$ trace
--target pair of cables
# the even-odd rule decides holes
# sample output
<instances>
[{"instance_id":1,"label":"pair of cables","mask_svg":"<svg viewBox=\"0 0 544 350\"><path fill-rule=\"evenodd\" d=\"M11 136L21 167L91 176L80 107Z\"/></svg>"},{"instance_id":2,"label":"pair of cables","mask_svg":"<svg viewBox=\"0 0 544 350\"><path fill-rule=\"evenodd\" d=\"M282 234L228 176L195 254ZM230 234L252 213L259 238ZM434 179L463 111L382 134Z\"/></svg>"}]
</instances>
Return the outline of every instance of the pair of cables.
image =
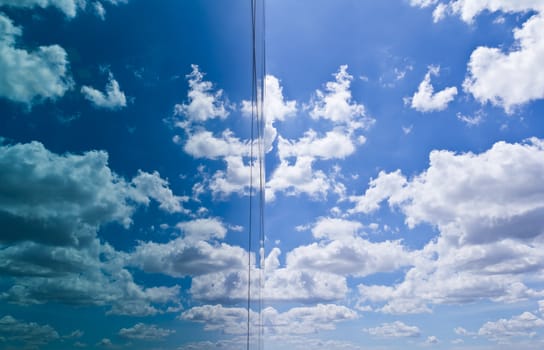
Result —
<instances>
[{"instance_id":1,"label":"pair of cables","mask_svg":"<svg viewBox=\"0 0 544 350\"><path fill-rule=\"evenodd\" d=\"M266 76L266 46L265 33L266 29L265 22L265 0L251 0L251 57L252 72L251 93L252 97L251 102L250 178L249 193L249 223L248 246L248 259L247 310L247 350L249 350L251 344L252 322L251 317L252 295L252 266L251 255L253 244L253 236L256 228L258 235L258 249L255 253L255 258L260 257L258 267L257 318L257 349L264 349L264 330L262 310L263 309L264 267L264 243L265 239L264 228L265 182L265 118L264 111ZM254 200L258 201L256 206ZM253 177L256 177L256 184ZM258 210L254 210L255 205Z\"/></svg>"}]
</instances>

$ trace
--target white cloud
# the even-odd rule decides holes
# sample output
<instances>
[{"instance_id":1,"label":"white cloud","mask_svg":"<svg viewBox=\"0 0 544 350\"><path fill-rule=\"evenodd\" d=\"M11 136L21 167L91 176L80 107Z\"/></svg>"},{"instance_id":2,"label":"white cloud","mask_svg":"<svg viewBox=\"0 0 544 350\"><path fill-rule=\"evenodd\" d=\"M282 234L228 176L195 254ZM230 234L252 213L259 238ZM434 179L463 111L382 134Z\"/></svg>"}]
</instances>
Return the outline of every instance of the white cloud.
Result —
<instances>
[{"instance_id":1,"label":"white cloud","mask_svg":"<svg viewBox=\"0 0 544 350\"><path fill-rule=\"evenodd\" d=\"M497 48L479 47L472 52L468 66L468 76L463 84L464 89L472 94L482 104L488 102L504 108L507 113L511 113L515 107L535 100L544 98L544 65L540 59L544 54L544 36L542 28L544 27L544 14L541 13L532 17L524 23L522 28L514 30L515 50L504 52Z\"/></svg>"},{"instance_id":2,"label":"white cloud","mask_svg":"<svg viewBox=\"0 0 544 350\"><path fill-rule=\"evenodd\" d=\"M540 329L544 328L544 320L536 316L529 312L525 312L510 319L500 319L497 321L491 322L487 322L478 330L478 335L485 337L498 342L503 342L513 337L532 337L536 336Z\"/></svg>"},{"instance_id":3,"label":"white cloud","mask_svg":"<svg viewBox=\"0 0 544 350\"><path fill-rule=\"evenodd\" d=\"M159 203L159 208L169 213L181 213L179 212L187 213L188 211L182 207L182 202L188 201L188 197L174 195L172 191L168 186L169 185L168 181L161 178L158 172L149 173L139 170L137 176L132 179L131 183L135 188L134 195L139 197L137 201L147 204L150 202L150 198L153 199Z\"/></svg>"},{"instance_id":4,"label":"white cloud","mask_svg":"<svg viewBox=\"0 0 544 350\"><path fill-rule=\"evenodd\" d=\"M350 88L353 77L347 73L347 65L342 65L335 75L335 80L326 83L325 92L318 89L309 104L305 106L305 110L309 110L309 114L313 120L324 120L331 124L331 129L319 133L310 128L305 132L302 138L291 140L278 136L278 154L281 161L274 171L266 185L266 201L274 201L277 193L281 192L288 196L297 196L302 193L309 195L313 199L325 197L330 190L342 196L344 186L335 179L334 168L330 175L319 169L314 169L316 161L321 160L343 159L354 153L357 145L366 143L366 138L360 133L372 126L375 120L367 116L364 106L355 102L352 97Z\"/></svg>"},{"instance_id":5,"label":"white cloud","mask_svg":"<svg viewBox=\"0 0 544 350\"><path fill-rule=\"evenodd\" d=\"M188 154L196 158L218 159L224 157L231 157L249 155L250 151L250 143L242 141L238 138L228 129L225 129L222 133L220 138L213 136L213 132L201 130L190 134L188 139L184 147L184 151Z\"/></svg>"},{"instance_id":6,"label":"white cloud","mask_svg":"<svg viewBox=\"0 0 544 350\"><path fill-rule=\"evenodd\" d=\"M18 320L9 315L7 315L0 318L0 342L10 344L23 344L23 348L36 348L47 344L60 338L59 335L55 329L48 325L41 325L34 322L24 323L26 322Z\"/></svg>"},{"instance_id":7,"label":"white cloud","mask_svg":"<svg viewBox=\"0 0 544 350\"><path fill-rule=\"evenodd\" d=\"M438 229L440 235L415 256L414 265L406 274L403 282L392 286L374 286L360 285L359 290L362 302L387 303L379 310L390 313L429 312L428 303L437 304L465 303L486 300L501 302L510 302L541 297L542 292L530 288L525 284L544 270L544 255L542 248L543 221L541 213L544 209L543 194L544 188L539 180L544 174L544 149L542 140L533 139L520 144L497 143L490 149L480 154L456 154L445 151L431 151L429 168L392 192L376 197L375 204L387 199L391 207L400 209L405 216L409 228L421 223L431 224ZM380 193L380 186L370 186ZM385 177L387 173L381 173L379 177Z\"/></svg>"},{"instance_id":8,"label":"white cloud","mask_svg":"<svg viewBox=\"0 0 544 350\"><path fill-rule=\"evenodd\" d=\"M426 112L441 111L445 110L450 102L454 99L458 92L456 87L448 87L438 92L434 92L434 88L431 83L431 75L439 76L440 66L430 66L428 71L425 76L424 80L420 84L417 92L415 92L411 99L411 107L420 112Z\"/></svg>"},{"instance_id":9,"label":"white cloud","mask_svg":"<svg viewBox=\"0 0 544 350\"><path fill-rule=\"evenodd\" d=\"M435 345L440 343L439 339L435 336L428 336L426 340L425 339L425 344L430 345Z\"/></svg>"},{"instance_id":10,"label":"white cloud","mask_svg":"<svg viewBox=\"0 0 544 350\"><path fill-rule=\"evenodd\" d=\"M512 113L516 107L532 101L544 98L544 73L543 64L540 58L544 53L544 36L542 29L544 25L544 4L539 0L512 1L508 0L454 0L447 3L439 3L435 9L433 16L435 22L443 18L448 14L459 15L464 22L472 23L477 16L483 12L523 13L537 12L525 22L522 27L514 30L514 37L515 41L511 49L506 50L496 47L488 47L480 46L472 52L468 65L468 75L463 84L464 90L470 93L482 104L489 102L496 106L502 107L508 113ZM416 1L411 2L414 6L431 5L431 1Z\"/></svg>"},{"instance_id":11,"label":"white cloud","mask_svg":"<svg viewBox=\"0 0 544 350\"><path fill-rule=\"evenodd\" d=\"M279 312L272 307L268 307L262 310L263 327L266 335L280 334L283 336L314 333L325 330L334 330L336 323L355 319L357 316L356 312L344 306L333 304L319 304L309 307L298 307L292 308L284 312ZM203 305L205 306L195 307L185 312L179 317L183 320L204 323L204 329L209 331L220 330L225 333L230 334L246 334L247 330L247 309L231 307L225 307L221 305ZM251 310L250 313L250 331L256 331L259 317L258 314Z\"/></svg>"},{"instance_id":12,"label":"white cloud","mask_svg":"<svg viewBox=\"0 0 544 350\"><path fill-rule=\"evenodd\" d=\"M91 102L95 107L113 110L120 109L127 106L127 102L126 97L124 93L120 89L119 83L114 79L113 74L109 73L109 80L106 86L106 92L104 93L100 91L89 86L82 86L81 91L85 98Z\"/></svg>"},{"instance_id":13,"label":"white cloud","mask_svg":"<svg viewBox=\"0 0 544 350\"><path fill-rule=\"evenodd\" d=\"M363 227L363 225L359 222L336 218L328 218L319 218L312 228L312 233L315 238L319 239L323 239L338 240L346 238L351 238L357 236Z\"/></svg>"},{"instance_id":14,"label":"white cloud","mask_svg":"<svg viewBox=\"0 0 544 350\"><path fill-rule=\"evenodd\" d=\"M340 129L336 129L326 132L324 136L320 137L316 131L310 129L304 133L304 136L296 141L288 140L280 136L278 140L278 152L280 159L286 159L290 157L303 157L305 156L327 160L332 159L342 159L352 154L355 150L355 146L349 134L347 134Z\"/></svg>"},{"instance_id":15,"label":"white cloud","mask_svg":"<svg viewBox=\"0 0 544 350\"><path fill-rule=\"evenodd\" d=\"M98 1L96 1L92 3L92 5L94 9L96 14L100 19L105 20L106 11L103 5Z\"/></svg>"},{"instance_id":16,"label":"white cloud","mask_svg":"<svg viewBox=\"0 0 544 350\"><path fill-rule=\"evenodd\" d=\"M358 129L366 129L374 123L374 120L366 115L365 107L353 101L350 88L353 77L347 72L348 66L343 64L335 75L335 81L327 82L325 92L316 89L316 95L308 107L310 110L310 116L315 119L323 119L328 120L338 125L345 125L351 131Z\"/></svg>"},{"instance_id":17,"label":"white cloud","mask_svg":"<svg viewBox=\"0 0 544 350\"><path fill-rule=\"evenodd\" d=\"M155 341L162 340L177 331L170 329L159 328L155 325L151 325L140 323L138 323L132 327L120 329L118 333L120 337L121 337L133 340L138 340Z\"/></svg>"},{"instance_id":18,"label":"white cloud","mask_svg":"<svg viewBox=\"0 0 544 350\"><path fill-rule=\"evenodd\" d=\"M275 121L283 121L287 118L295 115L297 111L297 105L295 100L286 101L283 95L283 89L278 78L268 74L265 79L265 85L264 116L265 120L264 139L264 145L266 153L270 151L277 136L277 131L274 125ZM242 101L242 112L247 116L251 116L252 112L252 106L251 101Z\"/></svg>"},{"instance_id":19,"label":"white cloud","mask_svg":"<svg viewBox=\"0 0 544 350\"><path fill-rule=\"evenodd\" d=\"M376 179L371 179L369 186L364 195L360 196L350 196L349 201L356 203L354 208L348 211L351 213L370 213L378 209L381 202L399 192L406 185L407 181L406 179L398 169L397 171L388 173L381 171Z\"/></svg>"},{"instance_id":20,"label":"white cloud","mask_svg":"<svg viewBox=\"0 0 544 350\"><path fill-rule=\"evenodd\" d=\"M295 248L287 254L287 266L292 269L304 271L308 270L328 272L342 276L349 275L361 277L371 275L380 272L391 272L412 264L413 260L412 255L406 251L399 241L388 241L376 243L357 237L340 239L327 243L321 242Z\"/></svg>"},{"instance_id":21,"label":"white cloud","mask_svg":"<svg viewBox=\"0 0 544 350\"><path fill-rule=\"evenodd\" d=\"M180 116L185 116L190 123L197 122L195 123L203 122L215 118L224 119L228 116L227 105L222 99L223 92L222 90L212 93L213 87L211 82L203 80L205 75L199 71L199 66L193 64L191 73L186 76L189 83L189 89L188 94L189 104L176 104L174 108L175 115ZM184 126L183 121L179 126Z\"/></svg>"},{"instance_id":22,"label":"white cloud","mask_svg":"<svg viewBox=\"0 0 544 350\"><path fill-rule=\"evenodd\" d=\"M174 277L195 276L204 274L217 273L221 271L243 271L246 266L248 261L247 254L242 248L229 245L225 243L217 244L212 244L202 241L192 241L179 238L166 243L141 242L130 256L128 262L130 265L135 266L148 273L159 273L169 275Z\"/></svg>"},{"instance_id":23,"label":"white cloud","mask_svg":"<svg viewBox=\"0 0 544 350\"><path fill-rule=\"evenodd\" d=\"M457 113L457 119L458 119L463 122L470 127L472 126L476 126L482 123L485 115L483 111L479 110L472 116L466 115L460 114L462 113Z\"/></svg>"},{"instance_id":24,"label":"white cloud","mask_svg":"<svg viewBox=\"0 0 544 350\"><path fill-rule=\"evenodd\" d=\"M68 17L75 17L78 11L85 3L84 1L76 0L0 0L0 6L20 7L25 8L29 8L38 7L45 8L51 6L56 7L64 13Z\"/></svg>"},{"instance_id":25,"label":"white cloud","mask_svg":"<svg viewBox=\"0 0 544 350\"><path fill-rule=\"evenodd\" d=\"M123 266L123 254L114 250L111 246L100 242L96 235L101 225L116 221L128 227L132 221L132 215L138 205L148 203L150 197L164 200L169 192L165 182L158 177L158 173L147 174L160 183L160 188L164 193L157 194L137 181L134 185L115 175L108 166L108 156L106 152L92 151L79 155L72 154L58 155L47 150L40 142L0 146L0 193L8 194L0 197L0 222L3 229L0 235L0 241L8 244L0 250L0 273L13 278L11 287L0 294L0 298L5 301L20 304L38 304L50 302L78 305L111 305L110 314L147 315L163 312L152 304L178 303L179 287L142 287L134 283L132 276ZM140 179L145 173L139 172Z\"/></svg>"},{"instance_id":26,"label":"white cloud","mask_svg":"<svg viewBox=\"0 0 544 350\"><path fill-rule=\"evenodd\" d=\"M226 236L227 230L225 226L221 220L214 218L205 218L201 219L196 219L191 221L181 222L175 226L182 231L184 235L185 240L190 241L202 240L205 241L213 238L222 239Z\"/></svg>"},{"instance_id":27,"label":"white cloud","mask_svg":"<svg viewBox=\"0 0 544 350\"><path fill-rule=\"evenodd\" d=\"M0 96L4 97L13 101L30 105L34 102L46 99L55 99L63 96L65 92L72 88L72 81L68 72L68 66L67 55L64 49L57 45L41 46L36 51L29 51L15 47L17 40L22 34L22 28L14 26L11 20L0 13Z\"/></svg>"},{"instance_id":28,"label":"white cloud","mask_svg":"<svg viewBox=\"0 0 544 350\"><path fill-rule=\"evenodd\" d=\"M400 338L415 337L419 337L421 333L417 326L413 326L407 325L400 321L396 321L392 323L382 323L380 326L372 328L365 328L364 331L374 336L388 338Z\"/></svg>"}]
</instances>

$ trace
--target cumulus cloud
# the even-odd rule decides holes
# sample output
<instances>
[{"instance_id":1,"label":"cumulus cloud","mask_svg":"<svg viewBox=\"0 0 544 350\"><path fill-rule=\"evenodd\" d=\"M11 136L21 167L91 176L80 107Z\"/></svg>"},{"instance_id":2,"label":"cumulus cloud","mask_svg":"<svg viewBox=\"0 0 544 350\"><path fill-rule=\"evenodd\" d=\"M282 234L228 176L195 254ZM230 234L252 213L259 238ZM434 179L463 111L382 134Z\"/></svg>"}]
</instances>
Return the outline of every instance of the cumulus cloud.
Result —
<instances>
[{"instance_id":1,"label":"cumulus cloud","mask_svg":"<svg viewBox=\"0 0 544 350\"><path fill-rule=\"evenodd\" d=\"M468 65L468 75L463 84L464 89L469 92L482 104L487 102L503 108L507 113L511 113L515 107L535 100L544 98L544 75L543 71L544 65L540 58L544 53L544 36L542 28L544 27L544 14L538 13L525 22L522 27L514 30L515 50L506 52L498 48L478 47L471 55Z\"/></svg>"},{"instance_id":2,"label":"cumulus cloud","mask_svg":"<svg viewBox=\"0 0 544 350\"><path fill-rule=\"evenodd\" d=\"M409 181L397 172L398 184L403 184L393 192L388 192L386 184L381 189L378 181L371 185L371 189L386 194L375 197L374 205L362 208L376 208L380 201L387 199L391 208L399 208L406 217L406 222L409 228L421 223L431 224L438 229L440 235L415 256L414 265L406 274L403 282L393 286L359 285L361 300L373 303L387 302L380 310L387 313L429 312L428 303L466 303L484 299L506 302L540 297L543 292L529 288L526 283L544 268L544 255L542 251L542 212L544 204L541 199L544 189L538 179L544 176L544 152L542 140L533 139L523 143L511 144L499 141L490 149L480 154L457 154L445 151L431 151L429 168ZM385 177L387 173L381 173L379 177Z\"/></svg>"},{"instance_id":3,"label":"cumulus cloud","mask_svg":"<svg viewBox=\"0 0 544 350\"><path fill-rule=\"evenodd\" d=\"M68 70L69 66L66 51L58 45L42 46L33 51L16 48L17 40L22 34L22 28L14 26L12 20L0 13L0 96L4 97L13 101L30 105L34 102L46 99L55 99L63 96L73 86ZM19 1L7 2L11 5L19 4ZM31 1L22 2L30 4L34 2Z\"/></svg>"},{"instance_id":4,"label":"cumulus cloud","mask_svg":"<svg viewBox=\"0 0 544 350\"><path fill-rule=\"evenodd\" d=\"M501 319L494 321L487 322L479 329L478 334L479 335L498 342L504 342L514 337L534 337L544 326L544 320L529 312L525 312L516 316L515 316L510 319Z\"/></svg>"},{"instance_id":5,"label":"cumulus cloud","mask_svg":"<svg viewBox=\"0 0 544 350\"><path fill-rule=\"evenodd\" d=\"M68 17L75 17L78 10L84 6L85 2L78 0L0 0L0 6L5 6L27 8L41 7L42 8L51 7L49 6L55 7L62 11Z\"/></svg>"},{"instance_id":6,"label":"cumulus cloud","mask_svg":"<svg viewBox=\"0 0 544 350\"><path fill-rule=\"evenodd\" d=\"M158 172L149 173L139 170L137 176L132 179L131 184L135 187L134 195L138 196L137 201L142 203L149 204L151 198L159 203L159 208L170 213L188 213L188 211L182 207L182 202L188 201L188 197L184 196L176 196L169 187L169 184L167 180L161 178Z\"/></svg>"},{"instance_id":7,"label":"cumulus cloud","mask_svg":"<svg viewBox=\"0 0 544 350\"><path fill-rule=\"evenodd\" d=\"M120 109L127 106L127 102L126 97L124 93L120 89L119 83L115 80L112 73L110 73L108 82L105 93L98 90L92 87L88 86L82 86L81 90L80 90L84 97L92 103L95 107L100 108L113 110Z\"/></svg>"},{"instance_id":8,"label":"cumulus cloud","mask_svg":"<svg viewBox=\"0 0 544 350\"><path fill-rule=\"evenodd\" d=\"M420 112L426 112L441 111L445 110L450 102L454 99L458 92L456 87L448 87L436 93L431 83L431 75L435 76L439 76L440 66L430 66L428 71L425 76L424 80L419 85L418 89L410 99L412 108Z\"/></svg>"},{"instance_id":9,"label":"cumulus cloud","mask_svg":"<svg viewBox=\"0 0 544 350\"><path fill-rule=\"evenodd\" d=\"M53 302L77 305L111 305L110 314L147 315L162 312L152 304L177 303L179 286L143 288L134 282L131 274L123 267L124 255L96 238L102 224L115 221L127 227L132 223L132 216L138 205L149 204L149 198L156 198L162 204L175 197L157 173L151 174L140 172L134 183L128 182L110 170L107 152L91 151L81 155L73 154L58 155L49 151L38 141L27 144L6 145L0 146L0 221L3 229L0 235L0 241L7 244L0 249L0 274L12 277L11 287L0 294L0 298L5 301L20 304L37 304ZM159 184L156 188L142 185L150 178Z\"/></svg>"},{"instance_id":10,"label":"cumulus cloud","mask_svg":"<svg viewBox=\"0 0 544 350\"><path fill-rule=\"evenodd\" d=\"M154 341L162 340L177 331L170 329L159 328L155 325L150 325L142 323L138 323L132 327L120 329L118 333L120 337L133 340L137 340Z\"/></svg>"},{"instance_id":11,"label":"cumulus cloud","mask_svg":"<svg viewBox=\"0 0 544 350\"><path fill-rule=\"evenodd\" d=\"M0 318L0 342L5 343L9 345L14 344L21 345L26 348L36 348L42 346L59 339L59 335L55 329L48 325L43 325L33 322L26 322L18 320L9 315L7 315Z\"/></svg>"},{"instance_id":12,"label":"cumulus cloud","mask_svg":"<svg viewBox=\"0 0 544 350\"><path fill-rule=\"evenodd\" d=\"M203 122L215 118L224 119L228 116L227 105L222 99L223 91L219 90L212 93L213 87L211 82L204 80L204 74L200 71L199 66L193 64L191 73L186 76L189 84L188 99L188 104L176 104L174 108L175 115L186 117L189 122Z\"/></svg>"},{"instance_id":13,"label":"cumulus cloud","mask_svg":"<svg viewBox=\"0 0 544 350\"><path fill-rule=\"evenodd\" d=\"M352 320L358 317L356 312L344 306L333 304L319 304L309 307L298 307L292 308L284 312L279 312L272 307L268 307L262 310L263 327L266 335L270 334L293 335L314 333L325 330L335 330L335 324L339 322ZM219 305L203 305L205 306L195 307L184 312L180 317L183 320L204 323L204 329L209 331L216 330L220 330L228 334L245 334L247 331L247 310L242 308L226 307ZM251 329L256 329L259 318L258 314L250 310Z\"/></svg>"},{"instance_id":14,"label":"cumulus cloud","mask_svg":"<svg viewBox=\"0 0 544 350\"><path fill-rule=\"evenodd\" d=\"M283 89L278 78L272 75L267 75L265 78L265 92L266 90L263 109L265 122L264 137L264 143L265 151L270 151L277 136L277 131L274 125L275 121L283 121L287 118L292 117L297 113L297 105L295 100L286 101L283 95ZM249 101L242 101L242 112L247 116L251 116L255 106Z\"/></svg>"},{"instance_id":15,"label":"cumulus cloud","mask_svg":"<svg viewBox=\"0 0 544 350\"><path fill-rule=\"evenodd\" d=\"M193 241L179 238L164 244L151 242L141 243L139 244L129 258L129 264L135 266L148 273L159 273L169 275L174 277L195 276L206 274L217 273L221 271L243 271L247 264L247 254L242 248L229 245L225 243L217 244L212 244L202 241Z\"/></svg>"},{"instance_id":16,"label":"cumulus cloud","mask_svg":"<svg viewBox=\"0 0 544 350\"><path fill-rule=\"evenodd\" d=\"M276 197L276 193L280 192L289 196L296 196L304 192L312 198L324 198L331 190L342 195L343 185L336 180L334 174L327 174L322 170L315 168L316 161L321 160L343 159L355 152L357 145L365 143L366 139L361 132L369 128L376 121L367 115L365 107L353 100L350 87L353 78L347 71L348 65L342 65L334 76L336 80L325 83L325 91L316 90L315 95L305 109L309 111L310 117L315 120L323 120L331 124L330 130L319 133L311 129L307 130L301 138L290 140L278 135L278 154L280 161L266 185L266 200L273 201Z\"/></svg>"},{"instance_id":17,"label":"cumulus cloud","mask_svg":"<svg viewBox=\"0 0 544 350\"><path fill-rule=\"evenodd\" d=\"M419 337L421 333L418 327L414 326L407 325L400 321L396 321L392 323L382 323L380 326L372 328L365 328L364 331L369 334L375 336L379 337L392 338L400 338Z\"/></svg>"},{"instance_id":18,"label":"cumulus cloud","mask_svg":"<svg viewBox=\"0 0 544 350\"><path fill-rule=\"evenodd\" d=\"M437 4L433 16L436 22L448 14L459 15L464 22L471 23L480 14L484 11L510 13L521 13L536 12L520 28L516 28L513 33L515 41L511 48L505 50L501 48L480 46L472 52L468 65L468 73L463 85L464 90L469 93L482 104L489 103L502 108L508 113L512 113L517 107L532 101L544 98L544 73L542 60L538 59L544 54L544 37L542 29L544 25L544 6L540 0L515 1L501 0L480 0L476 1L460 0ZM422 7L433 5L435 1L415 0L410 4Z\"/></svg>"},{"instance_id":19,"label":"cumulus cloud","mask_svg":"<svg viewBox=\"0 0 544 350\"><path fill-rule=\"evenodd\" d=\"M287 254L287 265L291 268L297 270L307 270L324 271L337 274L342 276L349 275L361 277L370 275L381 272L391 272L405 266L409 266L413 260L410 253L408 253L399 241L388 241L376 243L357 237L352 237L325 243L321 242L295 248Z\"/></svg>"}]
</instances>

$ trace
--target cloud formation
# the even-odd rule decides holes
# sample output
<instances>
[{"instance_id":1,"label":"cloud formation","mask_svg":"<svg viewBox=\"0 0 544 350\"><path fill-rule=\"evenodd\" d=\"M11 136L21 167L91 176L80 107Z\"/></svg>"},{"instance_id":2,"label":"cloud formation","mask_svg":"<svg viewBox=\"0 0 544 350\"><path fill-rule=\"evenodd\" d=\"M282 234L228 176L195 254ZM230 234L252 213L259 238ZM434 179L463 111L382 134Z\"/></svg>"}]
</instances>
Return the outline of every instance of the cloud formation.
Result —
<instances>
[{"instance_id":1,"label":"cloud formation","mask_svg":"<svg viewBox=\"0 0 544 350\"><path fill-rule=\"evenodd\" d=\"M17 40L22 34L22 29L14 25L11 19L0 13L0 96L13 101L30 105L35 102L50 99L54 100L62 96L72 88L73 83L69 73L69 65L66 51L58 45L41 46L33 51L16 48Z\"/></svg>"},{"instance_id":2,"label":"cloud formation","mask_svg":"<svg viewBox=\"0 0 544 350\"><path fill-rule=\"evenodd\" d=\"M438 76L440 71L440 66L430 66L423 81L419 85L418 89L410 99L410 107L420 112L427 112L442 111L446 109L449 103L453 101L458 92L456 87L448 87L436 93L431 83L431 76Z\"/></svg>"},{"instance_id":3,"label":"cloud formation","mask_svg":"<svg viewBox=\"0 0 544 350\"><path fill-rule=\"evenodd\" d=\"M117 110L127 106L127 102L125 94L120 89L119 83L114 79L113 74L110 73L108 82L105 93L98 90L92 87L88 86L82 86L81 90L80 90L84 97L92 103L94 107L112 110Z\"/></svg>"}]
</instances>

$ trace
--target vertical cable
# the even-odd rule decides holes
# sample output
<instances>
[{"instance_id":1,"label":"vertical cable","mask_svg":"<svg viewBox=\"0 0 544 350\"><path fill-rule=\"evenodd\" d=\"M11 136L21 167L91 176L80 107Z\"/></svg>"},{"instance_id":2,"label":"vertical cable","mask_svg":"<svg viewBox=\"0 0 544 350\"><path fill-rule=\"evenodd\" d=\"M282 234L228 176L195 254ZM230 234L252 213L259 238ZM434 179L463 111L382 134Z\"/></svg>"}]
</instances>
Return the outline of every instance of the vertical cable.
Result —
<instances>
[{"instance_id":1,"label":"vertical cable","mask_svg":"<svg viewBox=\"0 0 544 350\"><path fill-rule=\"evenodd\" d=\"M251 260L254 213L253 207L254 203L253 196L258 196L258 236L259 240L258 249L254 256L259 258L258 296L257 342L259 350L264 348L264 326L262 310L263 306L263 291L265 279L264 273L265 263L265 250L264 244L265 240L264 227L265 183L265 122L264 107L266 83L265 20L265 0L251 0L252 30L251 34L252 46L252 77L251 87L252 91L251 114L250 168L249 215L248 258L247 318L247 350L250 348L251 326L251 298L252 294L251 283ZM258 190L254 183L254 166L258 166ZM257 146L256 153L253 147Z\"/></svg>"}]
</instances>

